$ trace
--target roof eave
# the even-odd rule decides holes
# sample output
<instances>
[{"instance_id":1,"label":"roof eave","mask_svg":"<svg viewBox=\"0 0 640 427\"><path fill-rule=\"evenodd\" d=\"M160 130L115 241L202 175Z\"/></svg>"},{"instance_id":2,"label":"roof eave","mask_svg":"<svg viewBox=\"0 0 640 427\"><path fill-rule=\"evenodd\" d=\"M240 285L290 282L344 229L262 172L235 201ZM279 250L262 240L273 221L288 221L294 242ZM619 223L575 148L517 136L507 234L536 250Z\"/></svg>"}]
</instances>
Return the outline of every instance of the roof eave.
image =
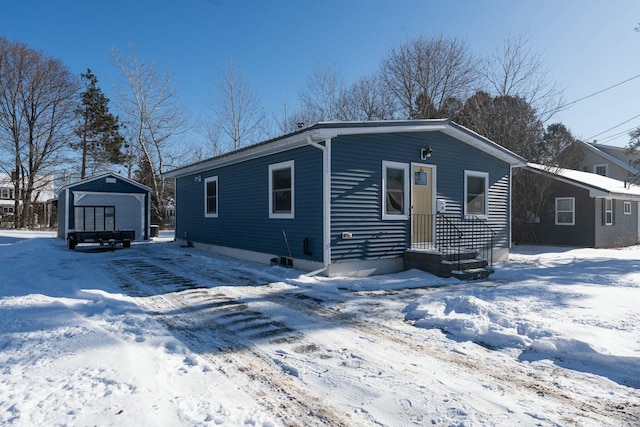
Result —
<instances>
[{"instance_id":1,"label":"roof eave","mask_svg":"<svg viewBox=\"0 0 640 427\"><path fill-rule=\"evenodd\" d=\"M400 132L431 132L440 131L466 143L471 146L489 154L515 167L522 167L527 165L525 159L490 140L474 132L447 119L437 120L417 120L370 122L323 122L285 136L230 153L162 173L163 178L176 178L201 173L214 167L219 167L299 147L308 144L309 138L316 142L341 136L354 135L377 134Z\"/></svg>"}]
</instances>

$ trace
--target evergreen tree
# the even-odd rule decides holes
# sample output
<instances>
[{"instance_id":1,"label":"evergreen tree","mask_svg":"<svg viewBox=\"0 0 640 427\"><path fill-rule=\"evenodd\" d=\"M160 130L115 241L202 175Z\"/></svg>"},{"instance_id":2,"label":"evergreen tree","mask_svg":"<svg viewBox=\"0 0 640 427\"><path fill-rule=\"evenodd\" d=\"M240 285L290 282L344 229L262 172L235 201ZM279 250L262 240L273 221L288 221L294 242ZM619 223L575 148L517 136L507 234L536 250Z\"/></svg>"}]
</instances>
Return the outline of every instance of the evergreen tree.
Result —
<instances>
[{"instance_id":1,"label":"evergreen tree","mask_svg":"<svg viewBox=\"0 0 640 427\"><path fill-rule=\"evenodd\" d=\"M118 117L109 112L109 100L98 86L98 78L89 70L81 75L85 90L81 95L81 104L76 110L78 125L75 133L80 138L79 142L72 144L73 148L81 151L81 179L85 178L92 162L94 168L107 164L125 164L127 155L122 151L125 144L125 139L120 133L120 125Z\"/></svg>"}]
</instances>

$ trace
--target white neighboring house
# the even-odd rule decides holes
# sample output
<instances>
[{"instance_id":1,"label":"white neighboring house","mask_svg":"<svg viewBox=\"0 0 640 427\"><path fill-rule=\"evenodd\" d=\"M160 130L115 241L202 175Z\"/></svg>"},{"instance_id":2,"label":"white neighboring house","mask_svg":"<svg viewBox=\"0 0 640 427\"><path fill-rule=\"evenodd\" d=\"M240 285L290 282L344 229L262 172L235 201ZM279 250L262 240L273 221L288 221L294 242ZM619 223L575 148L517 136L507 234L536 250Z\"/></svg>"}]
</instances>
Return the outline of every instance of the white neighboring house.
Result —
<instances>
[{"instance_id":1,"label":"white neighboring house","mask_svg":"<svg viewBox=\"0 0 640 427\"><path fill-rule=\"evenodd\" d=\"M31 200L34 205L34 213L33 224L37 226L49 226L52 222L52 207L51 202L55 197L54 179L53 175L36 176L35 192L34 190ZM2 228L13 227L13 217L15 209L15 200L19 198L19 194L15 194L15 188L10 175L5 173L0 173L0 225Z\"/></svg>"}]
</instances>

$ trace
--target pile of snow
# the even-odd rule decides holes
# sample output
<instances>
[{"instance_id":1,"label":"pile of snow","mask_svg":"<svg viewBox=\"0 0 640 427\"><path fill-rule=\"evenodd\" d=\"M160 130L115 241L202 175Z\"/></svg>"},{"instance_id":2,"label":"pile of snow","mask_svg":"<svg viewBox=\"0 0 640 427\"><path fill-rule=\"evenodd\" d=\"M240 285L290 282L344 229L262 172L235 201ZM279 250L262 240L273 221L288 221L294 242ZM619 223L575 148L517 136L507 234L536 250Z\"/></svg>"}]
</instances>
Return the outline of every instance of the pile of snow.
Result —
<instances>
[{"instance_id":1,"label":"pile of snow","mask_svg":"<svg viewBox=\"0 0 640 427\"><path fill-rule=\"evenodd\" d=\"M616 250L575 249L545 247L541 248L526 247L511 256L513 262L500 266L491 281L478 286L464 286L464 292L441 292L418 299L405 308L405 317L419 327L440 329L454 339L474 342L495 350L510 350L522 360L551 360L561 366L605 376L621 384L640 389L640 264L638 247Z\"/></svg>"}]
</instances>

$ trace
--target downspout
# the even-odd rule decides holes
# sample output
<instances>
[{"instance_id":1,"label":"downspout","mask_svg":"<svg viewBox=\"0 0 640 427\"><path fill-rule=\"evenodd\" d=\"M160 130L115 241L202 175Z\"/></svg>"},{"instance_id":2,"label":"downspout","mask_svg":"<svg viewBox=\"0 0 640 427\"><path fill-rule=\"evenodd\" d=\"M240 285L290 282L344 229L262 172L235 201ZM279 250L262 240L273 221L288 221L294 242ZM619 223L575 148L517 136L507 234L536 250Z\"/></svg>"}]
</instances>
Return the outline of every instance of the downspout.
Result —
<instances>
[{"instance_id":1,"label":"downspout","mask_svg":"<svg viewBox=\"0 0 640 427\"><path fill-rule=\"evenodd\" d=\"M323 268L307 273L306 276L314 276L327 270L331 260L331 208L330 204L331 188L331 138L326 138L324 146L312 140L311 136L307 136L307 143L311 146L320 149L323 153L323 240L322 244L323 250Z\"/></svg>"}]
</instances>

